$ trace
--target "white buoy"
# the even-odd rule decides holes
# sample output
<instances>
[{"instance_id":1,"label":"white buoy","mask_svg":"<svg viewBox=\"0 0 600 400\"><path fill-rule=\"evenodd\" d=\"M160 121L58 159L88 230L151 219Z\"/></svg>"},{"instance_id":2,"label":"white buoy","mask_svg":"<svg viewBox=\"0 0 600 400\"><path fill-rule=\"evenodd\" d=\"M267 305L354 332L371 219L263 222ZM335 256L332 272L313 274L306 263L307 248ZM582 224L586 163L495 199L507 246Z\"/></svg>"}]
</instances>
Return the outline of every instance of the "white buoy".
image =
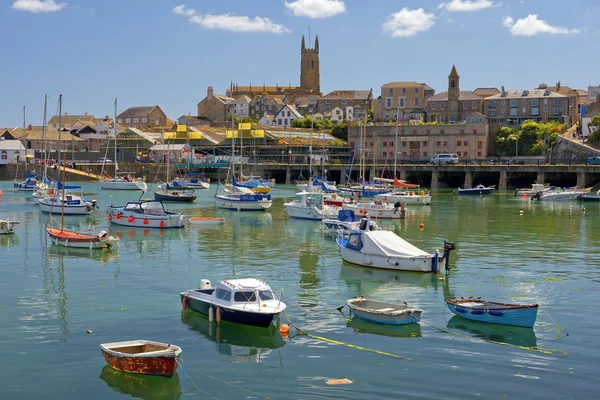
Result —
<instances>
[{"instance_id":1,"label":"white buoy","mask_svg":"<svg viewBox=\"0 0 600 400\"><path fill-rule=\"evenodd\" d=\"M214 321L213 320L213 310L212 305L209 309L208 315L209 321L210 322Z\"/></svg>"},{"instance_id":2,"label":"white buoy","mask_svg":"<svg viewBox=\"0 0 600 400\"><path fill-rule=\"evenodd\" d=\"M524 213L523 209L522 211L521 209L519 213L521 214L519 215L521 215L525 214Z\"/></svg>"}]
</instances>

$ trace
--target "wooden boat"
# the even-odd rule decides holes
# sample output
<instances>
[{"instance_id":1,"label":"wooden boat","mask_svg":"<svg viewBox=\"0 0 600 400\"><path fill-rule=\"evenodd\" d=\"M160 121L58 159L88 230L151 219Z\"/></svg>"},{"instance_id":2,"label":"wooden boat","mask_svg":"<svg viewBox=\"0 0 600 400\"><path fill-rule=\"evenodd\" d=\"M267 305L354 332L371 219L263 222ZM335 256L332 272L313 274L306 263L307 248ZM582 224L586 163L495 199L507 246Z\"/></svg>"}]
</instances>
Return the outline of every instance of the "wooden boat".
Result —
<instances>
[{"instance_id":1,"label":"wooden boat","mask_svg":"<svg viewBox=\"0 0 600 400\"><path fill-rule=\"evenodd\" d=\"M487 187L483 185L480 184L475 187L471 188L458 188L457 192L458 192L459 195L476 195L491 194L494 189L495 191L495 185L494 185Z\"/></svg>"},{"instance_id":2,"label":"wooden boat","mask_svg":"<svg viewBox=\"0 0 600 400\"><path fill-rule=\"evenodd\" d=\"M83 248L95 249L106 248L110 249L114 243L118 242L119 238L113 236L109 236L106 231L101 231L96 235L55 228L46 227L47 232L52 243L66 247Z\"/></svg>"},{"instance_id":3,"label":"wooden boat","mask_svg":"<svg viewBox=\"0 0 600 400\"><path fill-rule=\"evenodd\" d=\"M188 217L188 221L192 224L221 224L224 222L224 218L220 218L200 217Z\"/></svg>"},{"instance_id":4,"label":"wooden boat","mask_svg":"<svg viewBox=\"0 0 600 400\"><path fill-rule=\"evenodd\" d=\"M19 222L17 221L12 221L8 219L6 220L1 220L0 218L0 234L13 234L14 232L14 225L19 224Z\"/></svg>"},{"instance_id":5,"label":"wooden boat","mask_svg":"<svg viewBox=\"0 0 600 400\"><path fill-rule=\"evenodd\" d=\"M418 322L420 321L423 310L410 306L406 303L401 305L371 300L360 297L347 300L347 304L353 314L359 318L369 321L381 324L394 325L403 325Z\"/></svg>"},{"instance_id":6,"label":"wooden boat","mask_svg":"<svg viewBox=\"0 0 600 400\"><path fill-rule=\"evenodd\" d=\"M456 315L471 320L481 322L530 328L534 326L537 316L538 304L511 304L470 298L468 299L447 299L446 303L450 311Z\"/></svg>"},{"instance_id":7,"label":"wooden boat","mask_svg":"<svg viewBox=\"0 0 600 400\"><path fill-rule=\"evenodd\" d=\"M145 340L136 340L134 341L129 341L101 344L100 347L103 355L108 364L113 368L117 370L131 373L171 377L177 368L181 352L181 348L175 345Z\"/></svg>"}]
</instances>

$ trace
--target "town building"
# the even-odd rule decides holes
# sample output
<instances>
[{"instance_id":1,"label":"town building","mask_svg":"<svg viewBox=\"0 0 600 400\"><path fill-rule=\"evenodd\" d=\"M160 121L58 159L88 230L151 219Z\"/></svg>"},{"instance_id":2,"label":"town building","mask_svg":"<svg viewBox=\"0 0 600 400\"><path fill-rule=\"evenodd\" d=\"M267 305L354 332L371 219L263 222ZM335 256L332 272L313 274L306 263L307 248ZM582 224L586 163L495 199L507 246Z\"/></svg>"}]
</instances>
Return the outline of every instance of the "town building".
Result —
<instances>
[{"instance_id":1,"label":"town building","mask_svg":"<svg viewBox=\"0 0 600 400\"><path fill-rule=\"evenodd\" d=\"M486 98L500 93L502 92L496 88L478 88L473 91L473 93L482 98Z\"/></svg>"},{"instance_id":2,"label":"town building","mask_svg":"<svg viewBox=\"0 0 600 400\"><path fill-rule=\"evenodd\" d=\"M589 96L587 91L583 89L575 89L577 92L579 96L579 99L580 105L585 105L590 103ZM580 109L581 112L581 106L579 109Z\"/></svg>"},{"instance_id":3,"label":"town building","mask_svg":"<svg viewBox=\"0 0 600 400\"><path fill-rule=\"evenodd\" d=\"M170 127L174 124L174 121L170 120L158 105L152 106L138 106L130 107L117 116L117 123L127 128L149 129L153 128Z\"/></svg>"},{"instance_id":4,"label":"town building","mask_svg":"<svg viewBox=\"0 0 600 400\"><path fill-rule=\"evenodd\" d=\"M581 119L581 133L583 137L587 137L597 129L597 128L589 125L593 117L597 116L600 117L600 108L596 107L593 107L586 112Z\"/></svg>"},{"instance_id":5,"label":"town building","mask_svg":"<svg viewBox=\"0 0 600 400\"><path fill-rule=\"evenodd\" d=\"M425 111L426 99L435 95L435 90L429 86L423 83L411 82L391 82L381 86L381 94L373 103L372 107L374 120L378 122L382 121L386 122L391 120L403 122L414 121L423 121L425 118ZM395 115L399 112L399 116Z\"/></svg>"},{"instance_id":6,"label":"town building","mask_svg":"<svg viewBox=\"0 0 600 400\"><path fill-rule=\"evenodd\" d=\"M235 116L240 118L249 117L249 109L252 98L245 95L241 95L234 100L234 101L230 103L231 113Z\"/></svg>"},{"instance_id":7,"label":"town building","mask_svg":"<svg viewBox=\"0 0 600 400\"><path fill-rule=\"evenodd\" d=\"M333 110L337 107L343 111L342 118L343 120L352 121L359 120L372 108L373 92L372 90L335 90L320 98L318 104L318 109L320 113L325 114ZM351 115L346 114L350 110Z\"/></svg>"},{"instance_id":8,"label":"town building","mask_svg":"<svg viewBox=\"0 0 600 400\"><path fill-rule=\"evenodd\" d=\"M219 122L227 121L229 119L230 111L230 104L235 100L231 97L218 94L215 94L212 86L207 87L207 96L197 104L197 113L198 117L204 118L214 122L214 121Z\"/></svg>"},{"instance_id":9,"label":"town building","mask_svg":"<svg viewBox=\"0 0 600 400\"><path fill-rule=\"evenodd\" d=\"M297 111L293 105L286 104L281 108L277 114L275 114L274 119L276 126L285 127L290 127L292 123L295 119L303 119L303 116Z\"/></svg>"},{"instance_id":10,"label":"town building","mask_svg":"<svg viewBox=\"0 0 600 400\"><path fill-rule=\"evenodd\" d=\"M589 85L587 90L588 94L588 102L591 103L595 102L599 100L600 100L600 86L593 86Z\"/></svg>"},{"instance_id":11,"label":"town building","mask_svg":"<svg viewBox=\"0 0 600 400\"><path fill-rule=\"evenodd\" d=\"M569 97L553 92L549 89L533 89L531 90L509 90L487 98L483 100L484 115L488 117L490 123L504 124L509 125L514 124L519 125L528 120L541 121L556 120L562 123L568 122Z\"/></svg>"},{"instance_id":12,"label":"town building","mask_svg":"<svg viewBox=\"0 0 600 400\"><path fill-rule=\"evenodd\" d=\"M546 84L540 84L537 89L548 89L553 92L561 94L569 98L569 104L568 109L563 111L563 112L569 119L563 122L567 123L570 127L570 125L579 121L579 109L581 102L578 91L569 87L565 85L562 85L560 81L556 85L550 87Z\"/></svg>"},{"instance_id":13,"label":"town building","mask_svg":"<svg viewBox=\"0 0 600 400\"><path fill-rule=\"evenodd\" d=\"M182 115L182 116L178 118L177 123L179 125L185 125L189 127L200 126L205 126L210 125L210 121L208 118L204 117L195 116L187 115Z\"/></svg>"},{"instance_id":14,"label":"town building","mask_svg":"<svg viewBox=\"0 0 600 400\"><path fill-rule=\"evenodd\" d=\"M259 119L258 124L259 125L265 126L269 126L274 125L274 116L269 114L265 112L263 116Z\"/></svg>"},{"instance_id":15,"label":"town building","mask_svg":"<svg viewBox=\"0 0 600 400\"><path fill-rule=\"evenodd\" d=\"M483 160L488 157L489 125L485 116L478 112L467 113L463 122L459 123L408 125L367 125L364 139L366 159L367 163L393 163L394 153L397 149L397 161L428 161L437 154L453 153L458 155L460 160ZM350 126L348 132L349 146L361 151L362 139L360 135L360 128L356 126ZM395 145L397 131L397 147ZM375 153L375 160L372 158Z\"/></svg>"},{"instance_id":16,"label":"town building","mask_svg":"<svg viewBox=\"0 0 600 400\"><path fill-rule=\"evenodd\" d=\"M47 130L44 138L44 133L42 127L34 127L30 125L24 130L21 128L13 130L12 134L16 139L20 140L26 149L40 151L44 149L48 151L58 151L60 141L60 149L70 151L86 151L86 141L72 134L63 128L63 131L51 130Z\"/></svg>"},{"instance_id":17,"label":"town building","mask_svg":"<svg viewBox=\"0 0 600 400\"><path fill-rule=\"evenodd\" d=\"M284 104L283 100L284 96L270 95L258 95L254 97L249 105L249 110L250 116L256 119L260 118L266 113L273 115L277 114Z\"/></svg>"},{"instance_id":18,"label":"town building","mask_svg":"<svg viewBox=\"0 0 600 400\"><path fill-rule=\"evenodd\" d=\"M70 130L73 125L79 122L82 123L95 123L96 118L92 115L88 114L87 112L82 115L71 115L66 111L62 116L55 115L50 118L47 123L47 131L57 131L61 128L65 128Z\"/></svg>"},{"instance_id":19,"label":"town building","mask_svg":"<svg viewBox=\"0 0 600 400\"><path fill-rule=\"evenodd\" d=\"M25 160L26 150L20 140L14 140L6 139L5 140L3 136L0 140L0 165L10 164L10 163L23 161Z\"/></svg>"},{"instance_id":20,"label":"town building","mask_svg":"<svg viewBox=\"0 0 600 400\"><path fill-rule=\"evenodd\" d=\"M335 124L340 123L344 121L344 110L341 110L343 109L339 106L334 108L330 111L325 113L325 117Z\"/></svg>"},{"instance_id":21,"label":"town building","mask_svg":"<svg viewBox=\"0 0 600 400\"><path fill-rule=\"evenodd\" d=\"M454 123L465 120L467 115L474 112L482 112L482 98L473 92L460 90L460 77L457 72L456 67L453 65L450 75L448 77L448 91L440 93L427 99L426 103L427 121L445 123L445 122Z\"/></svg>"}]
</instances>

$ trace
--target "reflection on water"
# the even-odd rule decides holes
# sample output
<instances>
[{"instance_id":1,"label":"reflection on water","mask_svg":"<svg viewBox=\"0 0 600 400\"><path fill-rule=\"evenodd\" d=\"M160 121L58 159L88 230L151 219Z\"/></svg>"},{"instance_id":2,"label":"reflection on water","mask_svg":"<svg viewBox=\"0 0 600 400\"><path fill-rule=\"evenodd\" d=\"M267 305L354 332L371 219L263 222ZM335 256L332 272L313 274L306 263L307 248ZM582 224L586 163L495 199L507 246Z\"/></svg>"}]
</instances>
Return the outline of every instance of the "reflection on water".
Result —
<instances>
[{"instance_id":1,"label":"reflection on water","mask_svg":"<svg viewBox=\"0 0 600 400\"><path fill-rule=\"evenodd\" d=\"M385 336L403 338L422 337L420 323L413 323L405 325L391 325L379 324L363 320L357 317L354 317L347 321L347 327L352 328L355 333L366 333Z\"/></svg>"},{"instance_id":2,"label":"reflection on water","mask_svg":"<svg viewBox=\"0 0 600 400\"><path fill-rule=\"evenodd\" d=\"M0 235L0 246L10 248L10 246L15 246L19 244L18 232L14 234L6 235L4 234Z\"/></svg>"},{"instance_id":3,"label":"reflection on water","mask_svg":"<svg viewBox=\"0 0 600 400\"><path fill-rule=\"evenodd\" d=\"M537 344L536 336L533 328L525 328L479 322L471 321L459 316L454 316L447 322L447 327L453 329L457 329L468 333L473 336L479 337L489 341L501 343L506 343L517 346L530 347L535 347Z\"/></svg>"},{"instance_id":4,"label":"reflection on water","mask_svg":"<svg viewBox=\"0 0 600 400\"><path fill-rule=\"evenodd\" d=\"M100 379L104 381L115 392L146 400L151 399L159 399L172 400L179 399L181 394L181 386L178 373L176 371L171 378L163 377L134 374L118 371L105 364L100 375Z\"/></svg>"},{"instance_id":5,"label":"reflection on water","mask_svg":"<svg viewBox=\"0 0 600 400\"><path fill-rule=\"evenodd\" d=\"M259 363L268 357L272 350L284 346L286 343L281 337L276 326L272 325L268 328L262 328L231 323L224 321L218 324L215 321L209 322L207 317L190 310L183 310L181 316L182 321L192 330L198 333L204 338L216 343L216 349L218 353L226 356L232 362L240 362Z\"/></svg>"},{"instance_id":6,"label":"reflection on water","mask_svg":"<svg viewBox=\"0 0 600 400\"><path fill-rule=\"evenodd\" d=\"M51 259L57 259L61 260L65 258L83 258L96 260L106 262L116 260L119 258L118 248L104 249L95 249L71 248L50 244L47 249L47 257Z\"/></svg>"}]
</instances>

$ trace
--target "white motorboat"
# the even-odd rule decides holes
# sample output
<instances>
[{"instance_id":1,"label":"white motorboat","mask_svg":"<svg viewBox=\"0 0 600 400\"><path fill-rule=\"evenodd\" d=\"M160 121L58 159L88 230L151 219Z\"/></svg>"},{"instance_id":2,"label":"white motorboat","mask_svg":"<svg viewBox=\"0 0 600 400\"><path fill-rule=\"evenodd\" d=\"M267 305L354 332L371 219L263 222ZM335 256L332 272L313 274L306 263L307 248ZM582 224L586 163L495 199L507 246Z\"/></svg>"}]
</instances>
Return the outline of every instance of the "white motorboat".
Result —
<instances>
[{"instance_id":1,"label":"white motorboat","mask_svg":"<svg viewBox=\"0 0 600 400\"><path fill-rule=\"evenodd\" d=\"M164 229L171 228L184 228L187 222L187 215L179 213L166 212L161 201L152 201L140 200L138 201L130 201L124 206L117 206L111 205L107 207L108 217L109 221L115 224L133 227L150 228L160 228Z\"/></svg>"},{"instance_id":2,"label":"white motorboat","mask_svg":"<svg viewBox=\"0 0 600 400\"><path fill-rule=\"evenodd\" d=\"M535 183L533 184L532 184L531 188L526 188L516 189L514 193L516 195L514 196L525 197L530 197L535 195L538 193L545 193L551 190L551 187L547 184L543 184Z\"/></svg>"},{"instance_id":3,"label":"white motorboat","mask_svg":"<svg viewBox=\"0 0 600 400\"><path fill-rule=\"evenodd\" d=\"M354 315L361 319L377 323L391 325L402 325L415 323L420 321L423 310L415 307L409 306L407 303L401 304L388 303L366 299L362 297L363 296L347 300L346 304Z\"/></svg>"},{"instance_id":4,"label":"white motorboat","mask_svg":"<svg viewBox=\"0 0 600 400\"><path fill-rule=\"evenodd\" d=\"M344 260L353 264L374 268L422 272L438 272L439 253L428 253L412 245L398 236L394 232L382 230L370 231L352 231L347 237L340 236L336 239L341 256Z\"/></svg>"},{"instance_id":5,"label":"white motorboat","mask_svg":"<svg viewBox=\"0 0 600 400\"><path fill-rule=\"evenodd\" d=\"M288 216L294 218L316 220L321 220L325 218L331 218L336 216L339 209L338 207L330 206L324 204L324 196L322 192L298 192L292 201L284 204L284 209Z\"/></svg>"},{"instance_id":6,"label":"white motorboat","mask_svg":"<svg viewBox=\"0 0 600 400\"><path fill-rule=\"evenodd\" d=\"M356 217L353 210L342 210L344 209L338 211L337 219L323 219L322 222L328 233L332 233L344 235L348 235L353 231L362 230L366 230L367 220L369 224L368 230L378 230L382 229L375 222L365 218L361 219ZM365 226L361 228L361 220Z\"/></svg>"},{"instance_id":7,"label":"white motorboat","mask_svg":"<svg viewBox=\"0 0 600 400\"><path fill-rule=\"evenodd\" d=\"M255 210L265 210L271 207L272 203L271 196L270 194L258 194L247 188L236 186L231 186L225 189L223 194L215 194L215 201L218 208L229 209L241 211L246 210L250 211Z\"/></svg>"},{"instance_id":8,"label":"white motorboat","mask_svg":"<svg viewBox=\"0 0 600 400\"><path fill-rule=\"evenodd\" d=\"M19 222L18 221L14 221L7 219L6 220L0 219L0 234L13 234L14 232L14 225L19 224Z\"/></svg>"},{"instance_id":9,"label":"white motorboat","mask_svg":"<svg viewBox=\"0 0 600 400\"><path fill-rule=\"evenodd\" d=\"M194 311L208 316L210 322L214 317L218 322L223 321L255 326L268 327L286 309L286 305L279 299L275 295L268 284L260 279L248 278L240 279L223 280L217 284L216 288L211 287L210 280L202 279L199 289L191 289L180 293L182 308L189 308Z\"/></svg>"},{"instance_id":10,"label":"white motorboat","mask_svg":"<svg viewBox=\"0 0 600 400\"><path fill-rule=\"evenodd\" d=\"M375 198L380 201L390 204L403 203L407 205L427 205L431 204L431 195L423 190L419 191L411 190L405 190L401 191L394 191L389 193L381 194L376 195Z\"/></svg>"},{"instance_id":11,"label":"white motorboat","mask_svg":"<svg viewBox=\"0 0 600 400\"><path fill-rule=\"evenodd\" d=\"M563 201L574 200L581 196L587 195L587 191L576 188L562 189L556 188L546 192L539 192L532 197L532 199L543 201Z\"/></svg>"},{"instance_id":12,"label":"white motorboat","mask_svg":"<svg viewBox=\"0 0 600 400\"><path fill-rule=\"evenodd\" d=\"M80 196L68 191L81 188L78 186L65 186L65 188L54 192L54 195L39 199L40 210L45 213L61 213L62 209L65 215L87 215L92 213L96 207L96 200L86 201Z\"/></svg>"},{"instance_id":13,"label":"white motorboat","mask_svg":"<svg viewBox=\"0 0 600 400\"><path fill-rule=\"evenodd\" d=\"M140 178L136 178L129 174L122 177L115 177L102 182L101 185L101 189L110 190L138 190L147 191L147 184Z\"/></svg>"},{"instance_id":14,"label":"white motorboat","mask_svg":"<svg viewBox=\"0 0 600 400\"><path fill-rule=\"evenodd\" d=\"M356 215L360 217L365 217L369 214L372 218L389 219L398 219L403 218L403 211L400 205L393 205L381 202L382 201L376 201L374 202L364 202L344 204L341 207L346 210L353 210Z\"/></svg>"}]
</instances>

